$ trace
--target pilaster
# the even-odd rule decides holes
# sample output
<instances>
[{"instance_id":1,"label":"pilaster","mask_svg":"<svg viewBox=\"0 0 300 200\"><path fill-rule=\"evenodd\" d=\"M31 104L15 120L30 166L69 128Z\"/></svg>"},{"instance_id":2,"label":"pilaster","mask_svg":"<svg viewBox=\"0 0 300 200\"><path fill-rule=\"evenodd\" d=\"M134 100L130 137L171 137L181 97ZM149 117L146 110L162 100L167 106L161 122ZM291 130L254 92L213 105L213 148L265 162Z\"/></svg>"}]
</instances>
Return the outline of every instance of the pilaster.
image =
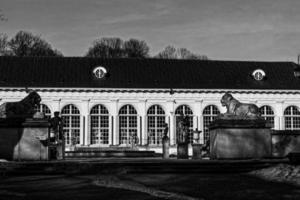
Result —
<instances>
[{"instance_id":1,"label":"pilaster","mask_svg":"<svg viewBox=\"0 0 300 200\"><path fill-rule=\"evenodd\" d=\"M84 145L90 145L90 139L91 141L89 128L90 126L89 121L90 103L90 99L85 99L83 100L82 101L82 131L81 133L83 142L81 143Z\"/></svg>"},{"instance_id":2,"label":"pilaster","mask_svg":"<svg viewBox=\"0 0 300 200\"><path fill-rule=\"evenodd\" d=\"M169 133L170 141L170 145L175 145L176 143L175 128L176 130L175 113L175 100L168 100L166 103L166 113L167 117L169 120Z\"/></svg>"},{"instance_id":3,"label":"pilaster","mask_svg":"<svg viewBox=\"0 0 300 200\"><path fill-rule=\"evenodd\" d=\"M203 100L196 100L195 105L195 107L194 112L197 119L196 124L197 122L196 127L194 124L194 128L196 128L200 131L202 132L199 135L199 139L200 143L202 140L202 142L204 141L204 137L203 122Z\"/></svg>"},{"instance_id":4,"label":"pilaster","mask_svg":"<svg viewBox=\"0 0 300 200\"><path fill-rule=\"evenodd\" d=\"M146 145L147 143L147 121L146 116L147 112L146 107L147 100L145 98L144 100L140 100L137 105L138 107L138 112L139 110L138 117L138 130L139 144L142 145Z\"/></svg>"},{"instance_id":5,"label":"pilaster","mask_svg":"<svg viewBox=\"0 0 300 200\"><path fill-rule=\"evenodd\" d=\"M284 101L276 101L276 105L274 109L275 109L274 127L274 129L279 130L283 130L285 129L284 124L284 115L283 117L284 109Z\"/></svg>"},{"instance_id":6,"label":"pilaster","mask_svg":"<svg viewBox=\"0 0 300 200\"><path fill-rule=\"evenodd\" d=\"M118 145L120 144L119 139L119 120L118 116L119 106L119 100L117 99L113 99L115 100L111 100L110 105L110 113L112 117L112 121L111 119L113 125L111 126L110 127L110 137L112 141L111 142L112 145Z\"/></svg>"}]
</instances>

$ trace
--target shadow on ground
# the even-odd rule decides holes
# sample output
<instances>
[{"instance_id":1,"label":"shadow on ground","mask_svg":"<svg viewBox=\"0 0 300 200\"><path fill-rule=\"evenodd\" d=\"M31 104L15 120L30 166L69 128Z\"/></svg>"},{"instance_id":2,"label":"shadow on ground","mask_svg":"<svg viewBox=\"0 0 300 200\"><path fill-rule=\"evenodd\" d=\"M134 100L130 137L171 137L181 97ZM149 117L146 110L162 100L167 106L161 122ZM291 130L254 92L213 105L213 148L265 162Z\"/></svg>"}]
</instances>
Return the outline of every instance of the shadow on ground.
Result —
<instances>
[{"instance_id":1,"label":"shadow on ground","mask_svg":"<svg viewBox=\"0 0 300 200\"><path fill-rule=\"evenodd\" d=\"M0 184L0 199L28 199L32 200L39 199L70 199L74 200L79 199L83 199L87 200L92 199L108 199L139 200L164 199L157 196L153 195L149 191L162 191L174 194L184 195L186 199L217 199L229 199L233 200L238 199L273 199L300 199L300 187L295 185L268 181L246 174L120 174L118 175L109 175L109 179L114 179L113 183L104 175L72 176L67 176L63 175L57 176L25 176L1 177ZM94 183L99 180L110 184L98 185ZM149 188L148 193L143 190L134 188Z\"/></svg>"}]
</instances>

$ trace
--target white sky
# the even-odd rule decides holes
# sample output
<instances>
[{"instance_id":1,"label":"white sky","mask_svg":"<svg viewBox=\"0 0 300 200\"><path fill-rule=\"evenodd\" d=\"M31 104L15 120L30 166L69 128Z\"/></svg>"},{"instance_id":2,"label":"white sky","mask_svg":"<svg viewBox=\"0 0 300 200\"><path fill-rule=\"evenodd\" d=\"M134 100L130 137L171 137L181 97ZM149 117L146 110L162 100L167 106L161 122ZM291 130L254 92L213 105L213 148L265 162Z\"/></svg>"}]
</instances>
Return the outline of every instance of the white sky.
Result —
<instances>
[{"instance_id":1,"label":"white sky","mask_svg":"<svg viewBox=\"0 0 300 200\"><path fill-rule=\"evenodd\" d=\"M0 21L0 32L7 33L10 38L20 30L28 31L39 34L55 48L61 51L66 56L83 56L94 39L102 37L119 37L125 40L132 38L145 40L150 47L152 56L156 54L169 44L179 47L185 47L196 53L207 55L210 59L239 60L263 60L296 61L297 56L300 52L300 0L0 0L0 8L9 21Z\"/></svg>"}]
</instances>

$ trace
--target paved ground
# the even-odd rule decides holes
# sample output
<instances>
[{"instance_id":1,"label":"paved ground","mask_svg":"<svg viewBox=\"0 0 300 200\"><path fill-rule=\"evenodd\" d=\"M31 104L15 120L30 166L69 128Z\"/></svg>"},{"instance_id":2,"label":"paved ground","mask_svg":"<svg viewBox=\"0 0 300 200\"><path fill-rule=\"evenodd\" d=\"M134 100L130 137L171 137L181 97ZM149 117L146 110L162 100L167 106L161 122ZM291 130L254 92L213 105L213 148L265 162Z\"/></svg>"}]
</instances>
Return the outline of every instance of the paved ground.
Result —
<instances>
[{"instance_id":1,"label":"paved ground","mask_svg":"<svg viewBox=\"0 0 300 200\"><path fill-rule=\"evenodd\" d=\"M247 174L241 174L236 174L130 174L108 175L69 176L63 175L53 176L30 176L2 177L0 181L0 199L11 199L15 200L24 199L28 200L43 199L71 199L69 200L83 199L87 200L92 199L116 199L133 200L137 199L141 200L160 199L188 200L205 199L247 199L251 200L260 199L300 199L300 187L298 186L285 183L279 183L267 181Z\"/></svg>"},{"instance_id":2,"label":"paved ground","mask_svg":"<svg viewBox=\"0 0 300 200\"><path fill-rule=\"evenodd\" d=\"M106 159L94 160L84 160L56 162L0 162L3 171L0 174L0 200L13 199L11 200L59 199L74 200L79 199L90 200L100 199L129 200L154 200L166 199L179 200L216 199L247 199L251 200L260 199L284 199L288 200L293 199L300 199L300 166L294 166L287 163L287 161L212 161L175 160L141 159ZM254 171L244 170L240 170L241 167L247 169L255 168ZM61 173L55 175L53 171L61 169ZM5 169L9 169L11 173L6 173ZM95 170L100 167L106 170ZM146 170L141 170L148 166L150 168ZM113 166L114 170L106 169ZM68 173L70 169L73 173Z\"/></svg>"}]
</instances>

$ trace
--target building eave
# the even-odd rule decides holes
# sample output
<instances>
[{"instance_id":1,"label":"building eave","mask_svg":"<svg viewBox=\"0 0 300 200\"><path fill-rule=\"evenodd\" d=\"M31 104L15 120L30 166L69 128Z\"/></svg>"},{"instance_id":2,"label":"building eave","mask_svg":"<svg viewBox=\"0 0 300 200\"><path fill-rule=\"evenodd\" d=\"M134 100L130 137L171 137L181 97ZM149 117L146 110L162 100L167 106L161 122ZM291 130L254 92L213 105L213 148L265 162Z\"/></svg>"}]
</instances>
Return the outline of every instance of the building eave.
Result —
<instances>
[{"instance_id":1,"label":"building eave","mask_svg":"<svg viewBox=\"0 0 300 200\"><path fill-rule=\"evenodd\" d=\"M300 90L265 90L245 89L178 89L174 88L170 89L170 88L161 89L151 88L147 89L135 88L83 88L50 88L34 87L26 88L22 87L8 88L4 87L0 87L0 92L26 92L32 90L39 92L60 92L93 93L167 93L171 94L180 93L222 93L228 92L242 94L300 94Z\"/></svg>"}]
</instances>

